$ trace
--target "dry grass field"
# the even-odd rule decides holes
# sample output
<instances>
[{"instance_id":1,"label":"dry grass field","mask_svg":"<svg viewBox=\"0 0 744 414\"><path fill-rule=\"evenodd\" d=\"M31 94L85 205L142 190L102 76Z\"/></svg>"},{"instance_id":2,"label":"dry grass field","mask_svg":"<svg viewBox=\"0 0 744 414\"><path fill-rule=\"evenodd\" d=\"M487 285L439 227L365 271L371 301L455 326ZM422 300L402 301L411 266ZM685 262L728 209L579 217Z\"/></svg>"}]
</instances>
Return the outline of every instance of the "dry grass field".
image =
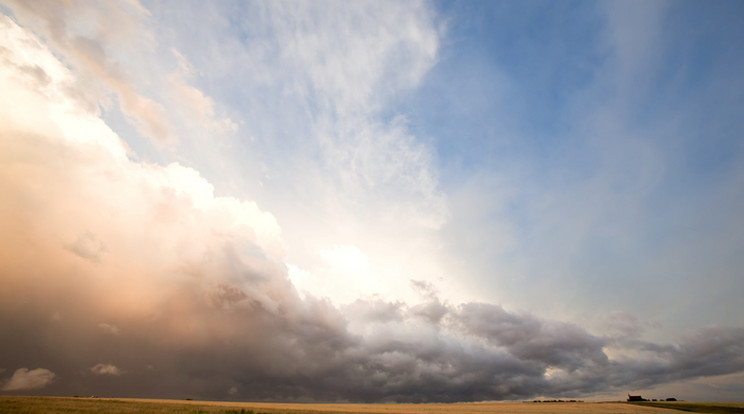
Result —
<instances>
[{"instance_id":1,"label":"dry grass field","mask_svg":"<svg viewBox=\"0 0 744 414\"><path fill-rule=\"evenodd\" d=\"M694 403L682 402L636 403L630 404L618 402L608 403L587 402L581 403L468 403L446 404L302 404L223 402L135 399L74 398L0 396L0 413L136 413L155 414L178 413L275 413L298 414L339 413L378 413L382 414L449 413L477 414L482 413L517 414L564 413L628 414L641 413L671 413L683 411L705 413L744 413L744 403Z\"/></svg>"},{"instance_id":2,"label":"dry grass field","mask_svg":"<svg viewBox=\"0 0 744 414\"><path fill-rule=\"evenodd\" d=\"M744 413L744 402L735 403L729 402L725 403L719 402L694 402L679 401L675 402L649 402L633 403L638 405L673 409L679 411L695 412L700 413L709 413L713 414L718 413Z\"/></svg>"}]
</instances>

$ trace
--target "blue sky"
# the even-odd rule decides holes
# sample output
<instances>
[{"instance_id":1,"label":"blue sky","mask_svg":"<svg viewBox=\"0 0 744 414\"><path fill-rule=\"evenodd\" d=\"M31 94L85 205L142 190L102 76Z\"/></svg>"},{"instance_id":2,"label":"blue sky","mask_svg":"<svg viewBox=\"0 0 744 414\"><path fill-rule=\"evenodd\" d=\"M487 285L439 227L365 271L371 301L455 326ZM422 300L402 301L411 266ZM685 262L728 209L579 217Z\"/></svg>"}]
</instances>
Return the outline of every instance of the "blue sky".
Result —
<instances>
[{"instance_id":1,"label":"blue sky","mask_svg":"<svg viewBox=\"0 0 744 414\"><path fill-rule=\"evenodd\" d=\"M7 315L47 315L49 326L8 345L0 366L5 391L30 389L56 393L96 386L111 394L180 396L183 392L211 398L388 401L503 399L544 397L621 398L627 391L680 394L681 398L723 400L741 396L744 269L744 149L743 6L736 1L520 2L130 2L109 3L4 2L3 119L3 190L8 227L3 242L19 251L39 250L42 261L19 253L3 267L3 294L45 291L68 299L43 305L11 303ZM100 351L84 357L69 349L22 356L20 343L50 337L60 326L86 333L91 348L124 344L136 351ZM155 326L188 345L180 357L192 370L147 361L174 344L149 340ZM351 373L373 367L398 388L357 381ZM217 344L229 366L212 366L193 357ZM487 367L477 385L455 380L475 360ZM59 273L94 287L71 294L48 275ZM193 382L189 374L202 369L215 374L209 386ZM33 317L8 318L8 326L32 326ZM273 346L251 342L258 326ZM197 326L218 326L213 344ZM449 369L427 360L433 354L450 363ZM332 371L340 380L310 383ZM108 305L105 299L119 291L128 293ZM161 390L133 384L166 383ZM329 341L326 348L314 347L319 337ZM303 354L321 362L306 365ZM81 303L94 310L84 317ZM295 361L291 369L275 361ZM250 388L259 379L266 389Z\"/></svg>"},{"instance_id":2,"label":"blue sky","mask_svg":"<svg viewBox=\"0 0 744 414\"><path fill-rule=\"evenodd\" d=\"M420 86L421 100L413 99L413 122L422 125L422 134L435 137L442 173L442 187L454 192L475 175L483 174L498 187L480 186L485 195L484 220L494 216L509 227L515 244L501 258L487 251L482 273L513 257L526 261L518 267L527 279L508 286L512 290L533 292L551 283L549 273L557 273L557 285L565 285L565 293L596 306L609 301L609 306L641 305L683 296L687 305L704 309L720 318L738 313L718 302L738 279L736 214L720 221L709 216L712 211L731 208L731 193L736 194L740 147L739 92L741 59L731 41L742 37L735 4L663 3L631 4L596 3L534 4L532 9L508 3L440 5L444 13L452 13L440 60ZM730 269L702 276L704 264L694 270L684 269L703 262L731 263ZM724 237L706 242L694 240L698 235L713 233ZM505 205L497 193L508 193ZM736 307L734 296L725 302ZM487 245L487 235L477 243ZM716 296L717 309L709 301Z\"/></svg>"}]
</instances>

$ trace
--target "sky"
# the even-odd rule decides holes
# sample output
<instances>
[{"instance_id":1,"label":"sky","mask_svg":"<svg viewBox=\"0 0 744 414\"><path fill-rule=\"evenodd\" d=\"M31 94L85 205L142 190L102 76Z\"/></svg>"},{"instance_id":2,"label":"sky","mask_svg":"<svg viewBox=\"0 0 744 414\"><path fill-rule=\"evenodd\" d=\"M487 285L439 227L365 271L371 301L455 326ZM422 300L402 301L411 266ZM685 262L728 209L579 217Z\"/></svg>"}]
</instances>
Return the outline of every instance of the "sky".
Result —
<instances>
[{"instance_id":1,"label":"sky","mask_svg":"<svg viewBox=\"0 0 744 414\"><path fill-rule=\"evenodd\" d=\"M738 1L389 2L273 1L1 1L0 6L0 327L0 393L268 401L440 402L549 398L624 399L628 392L654 398L730 401L744 396L744 138L744 4Z\"/></svg>"}]
</instances>

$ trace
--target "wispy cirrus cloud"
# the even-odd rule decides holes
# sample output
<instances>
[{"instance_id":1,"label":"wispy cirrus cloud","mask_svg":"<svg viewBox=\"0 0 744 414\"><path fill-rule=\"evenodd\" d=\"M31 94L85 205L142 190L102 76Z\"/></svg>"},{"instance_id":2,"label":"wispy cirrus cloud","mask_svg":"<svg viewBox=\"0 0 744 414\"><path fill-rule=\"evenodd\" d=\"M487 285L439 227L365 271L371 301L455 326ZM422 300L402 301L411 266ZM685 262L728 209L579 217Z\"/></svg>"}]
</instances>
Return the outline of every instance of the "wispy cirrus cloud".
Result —
<instances>
[{"instance_id":1,"label":"wispy cirrus cloud","mask_svg":"<svg viewBox=\"0 0 744 414\"><path fill-rule=\"evenodd\" d=\"M33 2L11 2L14 13L34 26L65 58L65 64L71 65L89 81L76 84L76 98L81 99L87 109L96 112L99 107L111 108L114 100L129 123L142 135L158 145L176 145L176 135L183 132L174 121L173 109L181 118L191 120L192 125L218 135L235 133L237 125L227 117L217 114L213 100L188 82L189 70L178 51L173 51L173 62L157 62L151 58L157 55L160 47L152 31L147 26L147 20L151 18L150 12L137 1L92 6L78 1L61 3L52 1ZM150 85L147 91L143 90L142 78L154 73L164 76L166 81L158 85ZM132 65L131 61L141 61L140 65Z\"/></svg>"}]
</instances>

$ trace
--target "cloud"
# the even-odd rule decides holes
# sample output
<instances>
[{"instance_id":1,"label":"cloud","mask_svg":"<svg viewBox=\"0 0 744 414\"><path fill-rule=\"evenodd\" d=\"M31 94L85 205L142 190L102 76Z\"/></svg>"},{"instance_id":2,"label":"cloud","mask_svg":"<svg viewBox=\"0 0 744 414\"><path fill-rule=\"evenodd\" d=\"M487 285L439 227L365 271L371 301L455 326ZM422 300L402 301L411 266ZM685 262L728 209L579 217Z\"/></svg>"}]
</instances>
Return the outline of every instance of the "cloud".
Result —
<instances>
[{"instance_id":1,"label":"cloud","mask_svg":"<svg viewBox=\"0 0 744 414\"><path fill-rule=\"evenodd\" d=\"M358 291L408 297L408 276L426 266L428 274L442 273L441 267L432 262L438 242L432 235L447 219L446 199L440 190L436 164L436 152L432 145L411 133L406 116L386 116L384 107L417 86L437 59L441 34L431 13L424 3L352 3L336 3L331 11L319 3L301 5L273 2L261 6L266 19L243 24L262 27L272 35L268 38L258 35L247 40L247 47L268 42L279 53L271 60L257 64L283 68L273 75L281 90L279 96L288 96L297 103L303 128L279 133L298 137L297 144L303 150L289 152L293 162L272 172L273 186L294 188L299 202L308 205L304 212L278 211L286 221L289 261L307 276L297 282L301 289L330 298L336 303L350 303ZM329 253L339 246L351 246L368 259L363 269L340 276L338 266L328 262ZM406 261L399 260L400 246L419 246ZM323 234L322 241L307 235ZM281 167L286 160L275 161Z\"/></svg>"},{"instance_id":2,"label":"cloud","mask_svg":"<svg viewBox=\"0 0 744 414\"><path fill-rule=\"evenodd\" d=\"M13 374L9 380L3 385L2 390L7 391L33 390L36 389L43 388L52 382L56 376L53 372L47 369L41 368L30 370L27 368L18 368Z\"/></svg>"},{"instance_id":3,"label":"cloud","mask_svg":"<svg viewBox=\"0 0 744 414\"><path fill-rule=\"evenodd\" d=\"M176 143L178 134L185 136L188 129L199 131L195 134L228 135L237 132L237 124L228 117L220 115L212 98L189 82L192 75L189 66L177 50L171 49L177 69L173 70L158 60L159 46L149 25L150 12L136 0L109 5L91 5L80 1L64 2L44 1L33 3L10 1L9 6L17 18L42 33L48 44L64 58L65 62L87 81L75 84L76 97L89 111L98 112L100 107L120 110L128 122L143 136L160 146L164 144L172 145ZM155 85L150 84L145 93L142 83L148 84L146 78L156 74L165 80ZM189 129L178 125L185 119L189 120ZM112 97L116 99L118 105L112 106Z\"/></svg>"},{"instance_id":4,"label":"cloud","mask_svg":"<svg viewBox=\"0 0 744 414\"><path fill-rule=\"evenodd\" d=\"M95 236L87 232L77 236L74 242L64 245L67 249L84 259L94 262L98 262L101 260L101 256L106 250L105 246L101 241L97 240Z\"/></svg>"},{"instance_id":5,"label":"cloud","mask_svg":"<svg viewBox=\"0 0 744 414\"><path fill-rule=\"evenodd\" d=\"M49 0L37 3L11 2L14 12L36 24L49 41L63 52L79 70L98 80L111 89L119 100L122 110L142 134L156 141L165 142L172 140L170 129L166 122L165 109L161 104L137 91L126 75L122 73L116 58L109 55L106 48L108 42L132 41L140 28L138 20L146 11L137 1L99 8L88 8L87 11L96 15L96 26L90 27L91 33L77 32L78 27L71 25L81 13L83 5L77 2L58 3ZM140 31L137 41L146 44L153 40L141 35L147 31ZM98 102L94 102L89 105L97 106ZM89 99L94 98L88 94Z\"/></svg>"},{"instance_id":6,"label":"cloud","mask_svg":"<svg viewBox=\"0 0 744 414\"><path fill-rule=\"evenodd\" d=\"M282 50L282 57L300 66L306 81L298 92L316 97L321 105L326 105L341 119L350 113L370 111L370 104L374 110L379 109L380 99L395 91L415 86L435 61L439 43L439 37L430 17L430 13L423 3L400 4L386 1L385 7L372 3L337 3L332 10L311 3L300 5L273 1L265 6ZM390 72L392 68L406 68L406 70Z\"/></svg>"},{"instance_id":7,"label":"cloud","mask_svg":"<svg viewBox=\"0 0 744 414\"><path fill-rule=\"evenodd\" d=\"M162 165L134 159L121 138L97 114L87 110L74 93L75 74L65 67L38 38L5 17L0 26L5 46L0 67L0 185L0 228L0 319L0 367L43 361L60 376L47 369L17 369L3 390L39 389L62 394L81 389L104 395L310 401L456 401L529 398L540 395L579 396L626 387L742 372L744 337L741 328L711 327L693 332L671 344L638 340L634 318L615 314L622 335L598 336L575 324L512 311L494 304L442 298L440 285L403 271L398 284L416 290L420 299L411 302L371 295L342 306L312 294L299 295L289 276L284 232L275 216L252 201L217 195L212 183L197 170L179 163ZM331 137L345 165L355 167L348 189L371 188L403 176L403 190L424 182L422 193L438 198L427 155L398 120L391 125L363 118L361 136L340 134ZM382 271L363 248L350 241L325 250L327 265L335 272ZM316 88L332 96L354 78L379 86L376 75L363 68L341 67L338 81L310 71ZM386 170L385 152L353 153L354 143L343 143L343 136L373 148L376 136L382 136L381 146L400 150ZM374 93L372 88L363 93L343 92L328 101L357 105ZM415 23L402 47L411 48L423 36L423 57L431 56L426 38ZM313 40L298 23L286 40L314 49ZM440 210L433 213L401 229L438 228ZM379 212L386 237L401 223ZM397 206L404 211L418 212L414 202ZM394 84L416 81L404 73ZM100 375L118 376L116 381L101 381ZM401 254L394 245L378 250ZM407 169L407 157L420 161ZM290 48L288 53L301 53L303 48ZM56 311L65 318L49 320Z\"/></svg>"},{"instance_id":8,"label":"cloud","mask_svg":"<svg viewBox=\"0 0 744 414\"><path fill-rule=\"evenodd\" d=\"M744 366L744 359L740 356L744 348L744 328L728 328L716 326L708 326L683 336L677 345L662 345L640 341L628 347L640 351L633 361L623 357L624 368L630 371L626 375L633 378L632 382L645 386L680 379L694 378L739 372Z\"/></svg>"},{"instance_id":9,"label":"cloud","mask_svg":"<svg viewBox=\"0 0 744 414\"><path fill-rule=\"evenodd\" d=\"M119 335L120 333L120 329L115 325L110 324L106 323L99 323L98 326L102 332L112 335Z\"/></svg>"},{"instance_id":10,"label":"cloud","mask_svg":"<svg viewBox=\"0 0 744 414\"><path fill-rule=\"evenodd\" d=\"M618 309L633 310L643 328L659 322L655 329L643 329L643 336L664 340L675 332L716 322L737 326L733 316L741 313L739 302L732 293L742 286L735 270L741 267L741 227L733 212L742 202L740 138L733 132L742 127L741 117L730 112L742 104L730 91L741 89L741 77L733 73L744 61L730 50L742 32L729 16L738 14L733 3L714 10L675 2L656 2L648 7L632 4L586 4L570 12L555 10L543 26L544 8L477 7L479 18L454 13L450 39L473 38L440 51L443 56L452 55L456 65L444 59L433 70L420 103L426 109L427 98L437 102L422 121L434 132L458 137L456 145L444 137L441 147L456 155L441 157L456 166L442 172L453 219L445 224L447 251L463 259L462 284L474 287L472 297L559 318L576 320L598 332L606 329L604 315ZM471 68L472 83L484 89L497 79L503 93L492 93L487 112L475 104L468 112L483 111L466 122L450 114L451 101L461 95L448 92L459 81L462 67ZM685 309L674 308L675 299L685 302ZM582 81L565 83L575 75Z\"/></svg>"},{"instance_id":11,"label":"cloud","mask_svg":"<svg viewBox=\"0 0 744 414\"><path fill-rule=\"evenodd\" d=\"M121 375L121 371L115 365L109 364L99 363L89 368L90 372L96 375L102 375L117 376Z\"/></svg>"},{"instance_id":12,"label":"cloud","mask_svg":"<svg viewBox=\"0 0 744 414\"><path fill-rule=\"evenodd\" d=\"M230 119L226 117L218 118L216 113L214 100L195 87L189 84L188 81L193 75L193 71L185 57L173 48L172 52L176 57L179 63L179 69L167 75L167 79L172 88L172 100L182 104L176 107L182 110L182 118L199 126L205 127L208 130L221 134L237 132L238 126Z\"/></svg>"}]
</instances>

